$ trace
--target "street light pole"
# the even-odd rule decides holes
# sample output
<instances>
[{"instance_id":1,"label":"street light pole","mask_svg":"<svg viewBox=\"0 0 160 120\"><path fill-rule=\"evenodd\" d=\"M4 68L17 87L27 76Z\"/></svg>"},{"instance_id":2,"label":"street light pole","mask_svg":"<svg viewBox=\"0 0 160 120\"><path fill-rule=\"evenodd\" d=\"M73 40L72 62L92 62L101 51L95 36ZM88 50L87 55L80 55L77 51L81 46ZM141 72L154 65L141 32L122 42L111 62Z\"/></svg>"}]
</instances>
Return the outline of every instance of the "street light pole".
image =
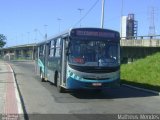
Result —
<instances>
[{"instance_id":1,"label":"street light pole","mask_svg":"<svg viewBox=\"0 0 160 120\"><path fill-rule=\"evenodd\" d=\"M57 19L59 23L59 33L60 31L60 23L62 19L60 18Z\"/></svg>"},{"instance_id":2,"label":"street light pole","mask_svg":"<svg viewBox=\"0 0 160 120\"><path fill-rule=\"evenodd\" d=\"M29 43L30 39L29 41L30 37L30 32L27 32L28 36L28 45Z\"/></svg>"},{"instance_id":3,"label":"street light pole","mask_svg":"<svg viewBox=\"0 0 160 120\"><path fill-rule=\"evenodd\" d=\"M35 43L37 43L37 31L39 30L35 29L34 28L35 36Z\"/></svg>"},{"instance_id":4,"label":"street light pole","mask_svg":"<svg viewBox=\"0 0 160 120\"><path fill-rule=\"evenodd\" d=\"M80 12L80 28L81 26L81 13L83 9L82 8L78 8L78 9Z\"/></svg>"},{"instance_id":5,"label":"street light pole","mask_svg":"<svg viewBox=\"0 0 160 120\"><path fill-rule=\"evenodd\" d=\"M45 32L45 36L44 37L46 41L47 39L47 26L49 25L44 25Z\"/></svg>"},{"instance_id":6,"label":"street light pole","mask_svg":"<svg viewBox=\"0 0 160 120\"><path fill-rule=\"evenodd\" d=\"M104 8L105 0L102 0L102 8L101 21L101 28L104 28Z\"/></svg>"}]
</instances>

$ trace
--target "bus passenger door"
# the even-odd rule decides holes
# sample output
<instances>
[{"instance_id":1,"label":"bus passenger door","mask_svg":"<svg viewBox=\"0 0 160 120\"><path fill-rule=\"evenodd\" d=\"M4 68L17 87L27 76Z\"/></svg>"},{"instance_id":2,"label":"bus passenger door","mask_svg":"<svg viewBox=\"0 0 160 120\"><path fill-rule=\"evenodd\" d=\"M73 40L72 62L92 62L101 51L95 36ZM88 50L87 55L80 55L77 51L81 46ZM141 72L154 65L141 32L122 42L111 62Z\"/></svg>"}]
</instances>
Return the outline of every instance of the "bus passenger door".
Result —
<instances>
[{"instance_id":1,"label":"bus passenger door","mask_svg":"<svg viewBox=\"0 0 160 120\"><path fill-rule=\"evenodd\" d=\"M48 65L48 60L49 48L49 44L47 42L45 45L45 51L44 55L45 55L44 59L45 63L45 70L44 68L45 72L45 79L47 82L48 78L47 74L48 72L48 68L47 63Z\"/></svg>"},{"instance_id":2,"label":"bus passenger door","mask_svg":"<svg viewBox=\"0 0 160 120\"><path fill-rule=\"evenodd\" d=\"M62 64L61 71L61 84L64 88L66 85L66 78L67 64L67 58L66 54L67 48L66 50L67 46L67 43L66 45L67 39L68 38L63 38L62 41L62 48L61 57L62 55L61 61L62 59L61 64Z\"/></svg>"}]
</instances>

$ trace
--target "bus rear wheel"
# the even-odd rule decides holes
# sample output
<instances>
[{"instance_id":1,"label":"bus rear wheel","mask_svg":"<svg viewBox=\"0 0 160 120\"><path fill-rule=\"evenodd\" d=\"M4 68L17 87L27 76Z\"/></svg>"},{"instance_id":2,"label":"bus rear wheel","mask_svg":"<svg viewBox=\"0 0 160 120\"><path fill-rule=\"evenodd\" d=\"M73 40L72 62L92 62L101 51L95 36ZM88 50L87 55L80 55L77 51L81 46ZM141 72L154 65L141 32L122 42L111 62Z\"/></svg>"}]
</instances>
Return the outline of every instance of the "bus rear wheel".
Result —
<instances>
[{"instance_id":1,"label":"bus rear wheel","mask_svg":"<svg viewBox=\"0 0 160 120\"><path fill-rule=\"evenodd\" d=\"M41 82L44 82L45 81L43 75L42 71L40 71L40 74Z\"/></svg>"}]
</instances>

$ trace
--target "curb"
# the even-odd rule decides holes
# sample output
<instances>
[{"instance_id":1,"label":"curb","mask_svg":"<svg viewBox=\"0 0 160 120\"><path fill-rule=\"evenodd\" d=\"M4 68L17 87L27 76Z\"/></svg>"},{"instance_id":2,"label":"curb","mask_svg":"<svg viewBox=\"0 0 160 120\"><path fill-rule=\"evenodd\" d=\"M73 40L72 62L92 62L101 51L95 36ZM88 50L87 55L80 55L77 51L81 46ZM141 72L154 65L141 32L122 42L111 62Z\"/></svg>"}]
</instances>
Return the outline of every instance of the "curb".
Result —
<instances>
[{"instance_id":1,"label":"curb","mask_svg":"<svg viewBox=\"0 0 160 120\"><path fill-rule=\"evenodd\" d=\"M20 96L17 85L15 77L14 72L10 64L6 63L9 67L12 73L14 84L15 92L17 104L18 110L18 114L24 114L22 107L22 102L21 104Z\"/></svg>"},{"instance_id":2,"label":"curb","mask_svg":"<svg viewBox=\"0 0 160 120\"><path fill-rule=\"evenodd\" d=\"M157 95L160 96L160 92L152 90L147 89L134 86L126 84L121 84L124 86L135 89L140 90L146 92L152 93Z\"/></svg>"}]
</instances>

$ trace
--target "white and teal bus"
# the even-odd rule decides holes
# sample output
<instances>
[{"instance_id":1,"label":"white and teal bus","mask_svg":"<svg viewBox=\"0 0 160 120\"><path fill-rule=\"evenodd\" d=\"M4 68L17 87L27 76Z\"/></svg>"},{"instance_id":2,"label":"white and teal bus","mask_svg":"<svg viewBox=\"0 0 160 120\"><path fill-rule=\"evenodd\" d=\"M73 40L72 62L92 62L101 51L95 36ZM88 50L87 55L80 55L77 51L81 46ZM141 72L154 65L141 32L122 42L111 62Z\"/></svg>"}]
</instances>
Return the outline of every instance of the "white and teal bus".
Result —
<instances>
[{"instance_id":1,"label":"white and teal bus","mask_svg":"<svg viewBox=\"0 0 160 120\"><path fill-rule=\"evenodd\" d=\"M96 28L75 28L68 31L53 37L45 41L38 44L38 60L37 64L39 73L41 77L42 81L49 81L56 85L59 91L62 92L66 89L94 89L98 91L111 86L119 86L120 82L120 37L118 32L112 30Z\"/></svg>"}]
</instances>

